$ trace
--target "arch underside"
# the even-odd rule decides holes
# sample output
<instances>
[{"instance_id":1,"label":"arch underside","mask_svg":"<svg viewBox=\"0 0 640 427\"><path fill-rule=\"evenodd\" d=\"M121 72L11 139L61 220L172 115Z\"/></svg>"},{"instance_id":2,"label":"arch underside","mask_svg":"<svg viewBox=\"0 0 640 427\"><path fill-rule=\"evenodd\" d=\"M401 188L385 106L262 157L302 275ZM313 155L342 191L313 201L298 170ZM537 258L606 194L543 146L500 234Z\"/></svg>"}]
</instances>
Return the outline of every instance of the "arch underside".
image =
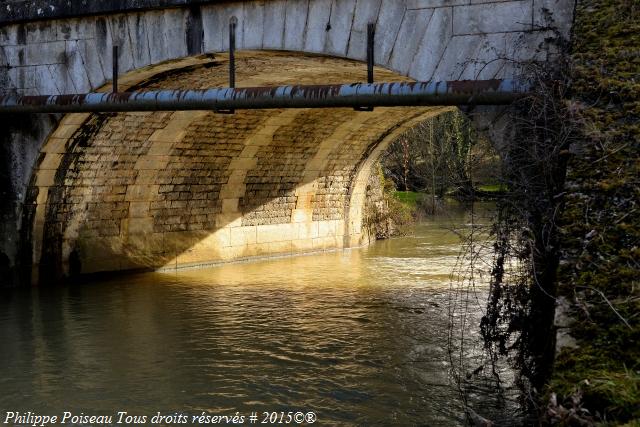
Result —
<instances>
[{"instance_id":1,"label":"arch underside","mask_svg":"<svg viewBox=\"0 0 640 427\"><path fill-rule=\"evenodd\" d=\"M80 114L68 115L43 146L30 191L33 200L27 215L32 226L34 280L70 274L137 269L173 268L266 256L298 253L362 245L369 239L362 227L363 207L371 166L383 147L418 122L444 110L440 108L378 108L371 112L359 112L349 109L249 110L226 115L206 111ZM240 86L329 83L342 83L362 80L366 69L361 63L329 57L271 52L241 52L237 57L237 80ZM130 73L120 83L135 90L203 88L227 85L227 65L226 55L208 56L186 59ZM407 79L384 70L376 70L379 80L398 81Z\"/></svg>"}]
</instances>

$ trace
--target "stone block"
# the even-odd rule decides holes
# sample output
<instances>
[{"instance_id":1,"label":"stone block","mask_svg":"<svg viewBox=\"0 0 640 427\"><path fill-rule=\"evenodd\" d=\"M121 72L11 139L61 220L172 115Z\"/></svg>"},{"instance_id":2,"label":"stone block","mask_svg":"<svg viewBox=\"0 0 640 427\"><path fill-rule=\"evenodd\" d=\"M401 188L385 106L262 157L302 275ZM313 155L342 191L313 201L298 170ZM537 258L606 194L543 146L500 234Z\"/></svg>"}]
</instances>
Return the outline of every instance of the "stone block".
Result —
<instances>
[{"instance_id":1,"label":"stone block","mask_svg":"<svg viewBox=\"0 0 640 427\"><path fill-rule=\"evenodd\" d=\"M244 195L246 190L246 185L239 183L231 183L231 182L221 188L219 195L219 199L229 199L238 198Z\"/></svg>"},{"instance_id":2,"label":"stone block","mask_svg":"<svg viewBox=\"0 0 640 427\"><path fill-rule=\"evenodd\" d=\"M411 65L408 74L413 78L419 81L428 81L432 79L439 62L445 50L452 33L452 21L453 17L451 8L439 8L434 11L427 28L419 44L419 47Z\"/></svg>"},{"instance_id":3,"label":"stone block","mask_svg":"<svg viewBox=\"0 0 640 427\"><path fill-rule=\"evenodd\" d=\"M153 142L149 148L147 155L153 156L157 156L170 155L172 150L173 144L172 142ZM152 141L152 138L159 132L155 132L149 139L149 141Z\"/></svg>"},{"instance_id":4,"label":"stone block","mask_svg":"<svg viewBox=\"0 0 640 427\"><path fill-rule=\"evenodd\" d=\"M294 223L301 223L310 222L312 217L312 210L308 209L294 209L292 213L292 216L291 221Z\"/></svg>"},{"instance_id":5,"label":"stone block","mask_svg":"<svg viewBox=\"0 0 640 427\"><path fill-rule=\"evenodd\" d=\"M57 29L58 39L63 40L91 40L96 38L95 25L94 18L89 16L87 17L77 18L57 21Z\"/></svg>"},{"instance_id":6,"label":"stone block","mask_svg":"<svg viewBox=\"0 0 640 427\"><path fill-rule=\"evenodd\" d=\"M439 8L446 7L462 5L467 5L471 2L472 3L474 1L466 0L406 0L406 6L408 10L417 9ZM497 0L479 0L482 1L490 1L492 2Z\"/></svg>"},{"instance_id":7,"label":"stone block","mask_svg":"<svg viewBox=\"0 0 640 427\"><path fill-rule=\"evenodd\" d=\"M440 79L445 80L459 80L464 71L469 65L473 63L470 59L476 58L476 53L484 43L487 35L475 35L453 36L446 49L434 74Z\"/></svg>"},{"instance_id":8,"label":"stone block","mask_svg":"<svg viewBox=\"0 0 640 427\"><path fill-rule=\"evenodd\" d=\"M325 43L324 52L338 56L346 56L347 52L353 18L355 10L356 0L340 0L332 3L330 23L331 29L327 31Z\"/></svg>"},{"instance_id":9,"label":"stone block","mask_svg":"<svg viewBox=\"0 0 640 427\"><path fill-rule=\"evenodd\" d=\"M264 28L268 29L263 33L262 47L266 49L282 49L283 45L284 26L285 24L282 18L285 17L287 1L283 0L271 0L266 5L264 13Z\"/></svg>"},{"instance_id":10,"label":"stone block","mask_svg":"<svg viewBox=\"0 0 640 427\"><path fill-rule=\"evenodd\" d=\"M201 263L212 262L220 259L221 255L219 251L211 248L195 247L193 248L189 248L178 254L175 260L175 263L178 267L191 265Z\"/></svg>"},{"instance_id":11,"label":"stone block","mask_svg":"<svg viewBox=\"0 0 640 427\"><path fill-rule=\"evenodd\" d=\"M65 53L66 57L66 65L70 78L73 82L74 89L79 93L83 93L90 92L92 88L85 65L85 61L83 57L83 47L76 40L66 42L66 49Z\"/></svg>"},{"instance_id":12,"label":"stone block","mask_svg":"<svg viewBox=\"0 0 640 427\"><path fill-rule=\"evenodd\" d=\"M231 236L229 228L223 228L217 230L198 241L199 240L193 240L196 242L193 247L196 249L208 248L218 250L231 246Z\"/></svg>"},{"instance_id":13,"label":"stone block","mask_svg":"<svg viewBox=\"0 0 640 427\"><path fill-rule=\"evenodd\" d=\"M137 201L135 202L130 202L129 207L129 217L134 218L145 218L149 217L150 213L150 203L146 201L141 202Z\"/></svg>"},{"instance_id":14,"label":"stone block","mask_svg":"<svg viewBox=\"0 0 640 427\"><path fill-rule=\"evenodd\" d=\"M257 226L245 226L243 227L237 227L231 228L230 233L230 246L244 246L257 243Z\"/></svg>"},{"instance_id":15,"label":"stone block","mask_svg":"<svg viewBox=\"0 0 640 427\"><path fill-rule=\"evenodd\" d=\"M391 69L395 70L401 74L407 74L417 53L433 14L434 9L422 9L418 10L407 10L403 18L403 23L398 33L390 58L389 64Z\"/></svg>"},{"instance_id":16,"label":"stone block","mask_svg":"<svg viewBox=\"0 0 640 427\"><path fill-rule=\"evenodd\" d=\"M367 23L376 21L378 12L380 8L381 0L372 0L368 1L357 1L352 23L348 48L347 55L350 58L363 61L366 60L367 38Z\"/></svg>"},{"instance_id":17,"label":"stone block","mask_svg":"<svg viewBox=\"0 0 640 427\"><path fill-rule=\"evenodd\" d=\"M59 125L69 125L80 126L85 123L85 122L91 115L91 113L71 113L73 114L68 114L64 116Z\"/></svg>"},{"instance_id":18,"label":"stone block","mask_svg":"<svg viewBox=\"0 0 640 427\"><path fill-rule=\"evenodd\" d=\"M166 128L156 130L149 138L149 141L154 142L172 143L180 141L183 139L186 133L186 129L184 127L180 128L167 126Z\"/></svg>"},{"instance_id":19,"label":"stone block","mask_svg":"<svg viewBox=\"0 0 640 427\"><path fill-rule=\"evenodd\" d=\"M50 64L62 64L66 62L65 52L66 48L66 44L65 41L47 41L43 42L27 44L25 48L25 61L27 65Z\"/></svg>"},{"instance_id":20,"label":"stone block","mask_svg":"<svg viewBox=\"0 0 640 427\"><path fill-rule=\"evenodd\" d=\"M144 18L144 13L131 13L126 15L127 21L127 26L131 39L131 53L133 57L134 64L137 69L145 66L151 64L151 55L148 38L146 22Z\"/></svg>"},{"instance_id":21,"label":"stone block","mask_svg":"<svg viewBox=\"0 0 640 427\"><path fill-rule=\"evenodd\" d=\"M38 190L38 194L36 199L36 203L37 205L44 206L47 200L48 196L49 188L51 187L39 187Z\"/></svg>"},{"instance_id":22,"label":"stone block","mask_svg":"<svg viewBox=\"0 0 640 427\"><path fill-rule=\"evenodd\" d=\"M253 158L238 157L231 160L229 165L229 169L234 170L248 170L253 169L256 165L257 159Z\"/></svg>"},{"instance_id":23,"label":"stone block","mask_svg":"<svg viewBox=\"0 0 640 427\"><path fill-rule=\"evenodd\" d=\"M300 253L309 252L313 250L314 249L313 244L313 239L309 238L310 239L296 240L295 240L291 242L292 252L295 253Z\"/></svg>"},{"instance_id":24,"label":"stone block","mask_svg":"<svg viewBox=\"0 0 640 427\"><path fill-rule=\"evenodd\" d=\"M45 155L43 160L38 167L39 170L43 170L50 169L57 170L60 164L63 154L55 153L49 153Z\"/></svg>"},{"instance_id":25,"label":"stone block","mask_svg":"<svg viewBox=\"0 0 640 427\"><path fill-rule=\"evenodd\" d=\"M298 233L297 240L308 240L313 239L319 237L319 224L316 220L312 222L302 223L298 225Z\"/></svg>"},{"instance_id":26,"label":"stone block","mask_svg":"<svg viewBox=\"0 0 640 427\"><path fill-rule=\"evenodd\" d=\"M234 15L238 20L238 24L236 28L236 41L240 48L242 40L242 34L244 30L243 4L240 2L227 2L229 3L214 4L210 6L202 7L202 18L203 20L205 51L222 52L228 50L229 40L229 20Z\"/></svg>"},{"instance_id":27,"label":"stone block","mask_svg":"<svg viewBox=\"0 0 640 427\"><path fill-rule=\"evenodd\" d=\"M264 1L253 1L244 3L244 22L242 27L243 29L239 43L243 49L258 49L262 48L264 17L264 10L265 6Z\"/></svg>"},{"instance_id":28,"label":"stone block","mask_svg":"<svg viewBox=\"0 0 640 427\"><path fill-rule=\"evenodd\" d=\"M465 67L459 78L461 80L483 80L496 78L501 69L505 66L505 60L508 56L506 48L506 39L514 33L498 33L486 35L482 37L478 48L474 55L474 60L468 63Z\"/></svg>"},{"instance_id":29,"label":"stone block","mask_svg":"<svg viewBox=\"0 0 640 427\"><path fill-rule=\"evenodd\" d=\"M158 194L159 190L159 185L136 185L130 185L128 186L125 198L126 201L150 201L156 198Z\"/></svg>"},{"instance_id":30,"label":"stone block","mask_svg":"<svg viewBox=\"0 0 640 427\"><path fill-rule=\"evenodd\" d=\"M332 5L332 0L316 0L309 3L309 7L305 43L305 51L310 52L323 52L325 47L325 43L327 36L327 32L330 31L330 16Z\"/></svg>"},{"instance_id":31,"label":"stone block","mask_svg":"<svg viewBox=\"0 0 640 427\"><path fill-rule=\"evenodd\" d=\"M312 240L312 244L313 250L325 250L334 249L338 247L337 240L339 240L335 237L319 237Z\"/></svg>"},{"instance_id":32,"label":"stone block","mask_svg":"<svg viewBox=\"0 0 640 427\"><path fill-rule=\"evenodd\" d=\"M163 233L129 233L124 240L123 245L123 251L129 256L141 256L160 255L169 256L165 247L165 238Z\"/></svg>"},{"instance_id":33,"label":"stone block","mask_svg":"<svg viewBox=\"0 0 640 427\"><path fill-rule=\"evenodd\" d=\"M271 255L272 253L270 250L269 243L258 243L252 244L247 245L244 249L244 253L246 257L258 257L262 256Z\"/></svg>"},{"instance_id":34,"label":"stone block","mask_svg":"<svg viewBox=\"0 0 640 427\"><path fill-rule=\"evenodd\" d=\"M71 138L78 129L78 125L72 124L63 124L58 126L54 132L53 131L52 137L67 140Z\"/></svg>"},{"instance_id":35,"label":"stone block","mask_svg":"<svg viewBox=\"0 0 640 427\"><path fill-rule=\"evenodd\" d=\"M56 169L47 169L45 170L41 170L37 172L36 177L36 186L41 187L50 187L55 185L55 181Z\"/></svg>"},{"instance_id":36,"label":"stone block","mask_svg":"<svg viewBox=\"0 0 640 427\"><path fill-rule=\"evenodd\" d=\"M260 243L279 242L284 241L290 241L297 238L298 229L296 224L287 223L287 224L258 225L256 230L257 234L257 242Z\"/></svg>"},{"instance_id":37,"label":"stone block","mask_svg":"<svg viewBox=\"0 0 640 427\"><path fill-rule=\"evenodd\" d=\"M248 260L246 259L251 256L248 255L248 247L250 247L246 245L244 246L233 246L225 249L223 256L225 261L229 261Z\"/></svg>"},{"instance_id":38,"label":"stone block","mask_svg":"<svg viewBox=\"0 0 640 427\"><path fill-rule=\"evenodd\" d=\"M164 49L164 41L165 41L163 33L165 23L164 19L164 15L162 11L149 11L144 14L144 24L145 30L143 31L147 34L149 57L150 55L150 63L157 63L167 59Z\"/></svg>"},{"instance_id":39,"label":"stone block","mask_svg":"<svg viewBox=\"0 0 640 427\"><path fill-rule=\"evenodd\" d=\"M251 145L249 146L245 146L243 150L241 152L238 157L252 159L252 160L255 165L255 157L261 147L257 145Z\"/></svg>"},{"instance_id":40,"label":"stone block","mask_svg":"<svg viewBox=\"0 0 640 427\"><path fill-rule=\"evenodd\" d=\"M146 234L153 233L154 230L153 225L153 218L148 217L146 218L130 218L122 219L121 226L121 230L123 230L123 235L142 234Z\"/></svg>"},{"instance_id":41,"label":"stone block","mask_svg":"<svg viewBox=\"0 0 640 427\"><path fill-rule=\"evenodd\" d=\"M573 17L574 0L533 0L533 7L534 11L533 22L534 29L557 29L565 38L569 38Z\"/></svg>"},{"instance_id":42,"label":"stone block","mask_svg":"<svg viewBox=\"0 0 640 427\"><path fill-rule=\"evenodd\" d=\"M34 72L35 76L34 77L36 85L30 95L35 94L40 95L59 94L60 90L58 89L57 82L54 81L47 65L42 65L33 67Z\"/></svg>"},{"instance_id":43,"label":"stone block","mask_svg":"<svg viewBox=\"0 0 640 427\"><path fill-rule=\"evenodd\" d=\"M304 47L304 43L305 25L307 21L307 16L309 4L308 2L300 1L286 1L285 22L285 30L283 35L284 39L284 50L302 51Z\"/></svg>"},{"instance_id":44,"label":"stone block","mask_svg":"<svg viewBox=\"0 0 640 427\"><path fill-rule=\"evenodd\" d=\"M155 184L157 181L157 171L152 169L143 169L137 171L136 184Z\"/></svg>"},{"instance_id":45,"label":"stone block","mask_svg":"<svg viewBox=\"0 0 640 427\"><path fill-rule=\"evenodd\" d=\"M75 82L73 81L69 67L65 64L50 64L46 66L51 76L53 79L58 90L56 93L62 94L79 93L75 86Z\"/></svg>"},{"instance_id":46,"label":"stone block","mask_svg":"<svg viewBox=\"0 0 640 427\"><path fill-rule=\"evenodd\" d=\"M25 46L16 46L0 45L2 48L0 50L3 60L2 65L7 65L11 67L26 67L33 66L33 64L26 63L25 58Z\"/></svg>"},{"instance_id":47,"label":"stone block","mask_svg":"<svg viewBox=\"0 0 640 427\"><path fill-rule=\"evenodd\" d=\"M19 34L18 34L21 30L20 26L16 25L10 26L9 25L0 27L0 45L6 46L11 45L15 45L23 43ZM24 32L21 33L24 35Z\"/></svg>"},{"instance_id":48,"label":"stone block","mask_svg":"<svg viewBox=\"0 0 640 427\"><path fill-rule=\"evenodd\" d=\"M238 207L238 203L239 199L238 198L234 198L232 199L222 199L222 212L225 213L230 213L237 212L239 211Z\"/></svg>"},{"instance_id":49,"label":"stone block","mask_svg":"<svg viewBox=\"0 0 640 427\"><path fill-rule=\"evenodd\" d=\"M123 254L123 243L121 237L90 237L82 233L81 233L76 243L82 260L98 260L115 258L114 255Z\"/></svg>"},{"instance_id":50,"label":"stone block","mask_svg":"<svg viewBox=\"0 0 640 427\"><path fill-rule=\"evenodd\" d=\"M387 65L398 33L405 13L405 7L403 3L396 0L382 0L377 22L375 44L376 64Z\"/></svg>"},{"instance_id":51,"label":"stone block","mask_svg":"<svg viewBox=\"0 0 640 427\"><path fill-rule=\"evenodd\" d=\"M532 4L531 0L523 0L521 1L514 1L485 4L478 4L463 6L457 6L453 8L453 35L485 34L501 32L520 31L532 30Z\"/></svg>"},{"instance_id":52,"label":"stone block","mask_svg":"<svg viewBox=\"0 0 640 427\"><path fill-rule=\"evenodd\" d=\"M134 165L134 169L139 170L152 170L157 171L165 169L169 163L169 156L146 156L138 159Z\"/></svg>"},{"instance_id":53,"label":"stone block","mask_svg":"<svg viewBox=\"0 0 640 427\"><path fill-rule=\"evenodd\" d=\"M36 82L35 67L29 66L19 66L17 67L9 68L7 71L9 77L13 85L13 87L18 88L32 89L32 88L36 87ZM0 49L0 54L2 52ZM1 62L0 66L2 66Z\"/></svg>"},{"instance_id":54,"label":"stone block","mask_svg":"<svg viewBox=\"0 0 640 427\"><path fill-rule=\"evenodd\" d=\"M233 228L242 226L242 216L238 213L223 213L215 215L215 222L217 228Z\"/></svg>"},{"instance_id":55,"label":"stone block","mask_svg":"<svg viewBox=\"0 0 640 427\"><path fill-rule=\"evenodd\" d=\"M318 224L318 231L319 237L335 236L337 233L336 224L334 220L325 220L323 221L319 221Z\"/></svg>"},{"instance_id":56,"label":"stone block","mask_svg":"<svg viewBox=\"0 0 640 427\"><path fill-rule=\"evenodd\" d=\"M272 242L268 243L268 255L287 254L291 254L293 249L291 241L281 241L279 242Z\"/></svg>"}]
</instances>

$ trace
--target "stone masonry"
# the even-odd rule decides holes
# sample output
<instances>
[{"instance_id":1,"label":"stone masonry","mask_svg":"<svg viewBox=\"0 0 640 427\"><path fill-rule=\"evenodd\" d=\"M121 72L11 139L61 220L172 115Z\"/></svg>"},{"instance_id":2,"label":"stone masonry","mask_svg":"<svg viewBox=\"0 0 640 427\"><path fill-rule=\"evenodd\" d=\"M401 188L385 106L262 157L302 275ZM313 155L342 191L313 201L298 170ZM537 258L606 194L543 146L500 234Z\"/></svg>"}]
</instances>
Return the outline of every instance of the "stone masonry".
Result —
<instances>
[{"instance_id":1,"label":"stone masonry","mask_svg":"<svg viewBox=\"0 0 640 427\"><path fill-rule=\"evenodd\" d=\"M364 61L367 22L376 22L376 64L394 74L377 73L378 81L401 75L420 81L501 78L521 75L518 61L550 59L554 53L544 42L558 33L568 35L571 26L573 0L298 0L242 1L178 0L119 0L92 3L85 8L64 0L13 0L0 9L0 92L30 95L90 92L110 81L112 45L119 45L120 72L128 75L130 88L201 88L226 85L224 61L208 61L197 56L227 51L229 17L238 17L237 49L270 51L268 55L240 59L237 79L240 85L267 85L285 83L364 81L364 66L355 66L335 80L319 78L332 64L332 57ZM131 131L136 115L95 117L59 116L0 117L0 185L3 202L0 206L0 269L17 265L24 257L52 264L57 257L77 259L78 249L65 246L70 237L47 237L58 241L43 253L40 247L43 235L44 218L70 223L65 232L73 237L85 222L63 210L51 207L45 212L25 202L30 198L46 198L42 193L36 195L34 166L39 163L38 178L48 170L47 185L56 187L71 180L103 179L91 193L91 198L101 197L97 191L110 191L112 218L107 218L106 207L87 200L86 217L100 227L101 238L113 238L125 228L143 226L154 232L199 232L221 222L233 223L232 212L242 212L242 225L259 227L276 225L289 217L303 219L308 209L312 220L339 221L348 210L358 216L356 207L345 208L341 203L352 196L346 183L358 182L358 162L365 161L369 148L362 148L384 132L371 125L392 126L388 122L345 112L329 120L320 113L311 114L306 124L298 123L296 113L285 112L246 116L247 128L240 128L236 139L227 138L231 119L201 113L199 117L181 114L140 116L162 128ZM305 66L283 59L277 72L256 72L272 68L272 57L287 56L287 51L323 54ZM225 136L225 154L203 155L211 141L199 137L212 132ZM102 167L110 163L122 176L90 176L94 171L82 167L95 161L97 155ZM52 190L53 200L70 200L89 196L70 189ZM117 143L136 144L138 153L125 154L108 145L107 138ZM200 142L192 147L170 145L177 134L181 142L185 132ZM140 205L142 194L156 194L160 195L148 212ZM57 154L65 169L44 169L59 161L53 157L42 160L43 153ZM296 153L279 144L297 137ZM332 150L339 140L348 140L354 146L341 145L341 152ZM127 243L117 250L137 252L133 243ZM150 169L138 162L150 162L149 157L161 167ZM271 169L286 168L288 175L272 175ZM188 160L196 151L204 156L202 161ZM84 141L96 138L96 145L83 146ZM216 78L199 69L217 70ZM224 169L208 170L226 165L224 158L233 160ZM184 199L190 191L202 198ZM140 217L153 218L153 223L142 222ZM65 141L66 147L57 146L54 141ZM201 185L188 192L187 185ZM189 184L197 175L199 184ZM279 79L281 70L289 77ZM127 211L124 202L133 203ZM189 209L189 215L176 209Z\"/></svg>"},{"instance_id":2,"label":"stone masonry","mask_svg":"<svg viewBox=\"0 0 640 427\"><path fill-rule=\"evenodd\" d=\"M68 115L45 144L37 164L30 192L33 280L104 271L171 268L274 255L333 249L366 243L370 237L362 230L362 213L371 161L382 147L418 121L441 111L437 108L381 108L371 112L357 112L350 109L292 110L248 110L226 115L204 112L89 114ZM246 85L260 82L270 75L275 84L324 82L348 81L363 71L360 63L311 55L291 55L269 52L241 52L238 59L238 75ZM143 91L156 87L181 88L220 85L226 77L225 56L193 58L190 65L175 63L124 78L123 83ZM404 79L390 72L378 70L385 81Z\"/></svg>"}]
</instances>

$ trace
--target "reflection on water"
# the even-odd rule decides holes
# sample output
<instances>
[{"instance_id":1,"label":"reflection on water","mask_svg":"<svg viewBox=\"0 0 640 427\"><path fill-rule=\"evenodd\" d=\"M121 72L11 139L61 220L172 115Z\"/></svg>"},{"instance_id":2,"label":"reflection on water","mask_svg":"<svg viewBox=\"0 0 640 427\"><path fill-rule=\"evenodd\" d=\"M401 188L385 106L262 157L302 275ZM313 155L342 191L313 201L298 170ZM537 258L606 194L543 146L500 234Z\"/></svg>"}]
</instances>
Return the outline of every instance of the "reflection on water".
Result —
<instances>
[{"instance_id":1,"label":"reflection on water","mask_svg":"<svg viewBox=\"0 0 640 427\"><path fill-rule=\"evenodd\" d=\"M460 238L440 225L466 226L467 218L463 215L419 225L414 236L379 242L369 248L174 273L146 274L53 289L17 290L3 294L0 304L0 410L50 412L72 411L106 415L123 409L136 415L179 412L195 414L205 411L214 414L259 411L316 411L320 425L462 425L464 420L459 394L450 377L450 359L447 349L449 314L452 292L449 276L459 254ZM468 348L480 345L475 331L485 298L481 289L477 307L470 307Z\"/></svg>"}]
</instances>

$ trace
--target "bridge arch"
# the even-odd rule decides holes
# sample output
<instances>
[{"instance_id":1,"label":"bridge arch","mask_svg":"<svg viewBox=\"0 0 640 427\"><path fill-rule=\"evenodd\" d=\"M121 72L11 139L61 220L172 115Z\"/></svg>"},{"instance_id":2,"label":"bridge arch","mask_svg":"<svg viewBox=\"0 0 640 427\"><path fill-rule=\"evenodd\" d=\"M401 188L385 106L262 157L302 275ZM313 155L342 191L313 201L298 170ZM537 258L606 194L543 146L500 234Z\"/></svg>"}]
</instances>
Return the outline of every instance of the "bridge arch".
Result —
<instances>
[{"instance_id":1,"label":"bridge arch","mask_svg":"<svg viewBox=\"0 0 640 427\"><path fill-rule=\"evenodd\" d=\"M68 114L43 145L30 190L29 221L32 225L33 281L70 274L120 270L186 267L211 263L357 246L367 243L370 238L361 223L372 163L389 143L417 123L438 114L447 108L378 108L372 112L357 112L350 109L250 110L228 115L208 112ZM244 51L237 58L239 80L249 85L351 81L363 72L360 62L322 56L262 51ZM124 75L121 83L137 90L222 86L226 81L227 55L190 57ZM405 78L384 70L376 70L385 80L397 81Z\"/></svg>"},{"instance_id":2,"label":"bridge arch","mask_svg":"<svg viewBox=\"0 0 640 427\"><path fill-rule=\"evenodd\" d=\"M502 78L520 75L519 61L550 59L555 47L548 42L559 34L568 34L571 18L571 0L399 0L329 0L215 1L151 0L141 8L136 1L124 0L87 12L68 6L66 1L47 0L49 7L31 10L30 2L15 0L12 10L0 11L0 82L2 90L23 95L81 93L98 89L110 80L111 47L118 44L120 70L132 73L122 78L121 85L134 86L143 82L150 88L152 76L168 84L173 70L186 67L205 68L209 57L196 57L212 51L219 62L228 48L228 23L231 16L238 17L237 49L269 51L260 64L260 54L247 52L255 67L269 66L271 60L288 56L273 51L282 51L317 59L304 65L289 64L292 78L285 83L305 83L305 72L327 72L327 64L337 59L363 61L366 55L366 23L376 22L376 64L394 73L377 72L376 80L396 80L402 76L421 81ZM35 116L25 122L2 117L9 132L2 136L5 162L0 168L0 173L9 201L3 208L2 251L13 265L20 258L17 241L24 241L24 254L39 272L39 263L51 265L62 259L64 273L75 270L90 271L86 248L70 243L87 231L80 216L68 214L76 199L85 204L85 216L93 207L99 215L108 216L100 203L87 201L98 194L72 194L68 189L82 187L71 183L92 179L67 166L87 163L90 147L121 117L128 117L131 123L136 114L99 118L74 114L65 117ZM147 153L113 165L126 171L138 170L134 182L126 181L124 193L111 194L113 211L126 216L112 223L111 232L104 236L86 234L87 242L110 236L115 240L94 245L105 249L99 256L119 266L96 266L94 270L127 268L130 259L137 258L132 267L186 262L200 263L194 241L214 247L212 241L197 238L184 240L168 259L164 238L159 241L165 255L160 259L136 250L133 239L121 240L122 230L140 227L160 232L158 223L144 224L134 192L152 194L156 189L142 177L154 173L135 165ZM401 131L414 117L392 119L401 109L378 109L357 128L387 127L370 139L359 158L353 153L349 165L361 167L374 157L362 157L385 143L382 136ZM187 113L149 114L149 124L158 119L141 150L153 150L174 131L195 132L197 120ZM348 212L342 214L341 238L334 237L336 247L357 244L359 227L348 218L358 218L358 201L343 203ZM300 113L284 111L281 117L239 112L233 119L254 117L247 130L259 133L258 126L281 130ZM249 201L236 189L236 197L217 199L215 222L221 226L229 209L241 212L243 222ZM274 84L273 74L243 76L242 55L238 64L238 85ZM365 169L352 169L347 193L361 197ZM341 76L337 83L365 80L365 66L352 64L354 71ZM229 118L202 113L200 122L214 122L223 127ZM233 259L246 256L230 250L218 258ZM118 187L123 177L104 178L115 183L96 187ZM244 147L238 154L255 154L260 149ZM291 215L299 209L298 203L306 199L297 194ZM83 138L95 141L78 151ZM225 85L223 76L206 84ZM335 121L345 120L350 114L335 114ZM196 229L167 231L199 234ZM114 156L127 155L102 146ZM272 243L269 253L277 252L278 243ZM219 191L233 192L228 185ZM126 209L116 203L130 203ZM335 127L337 141L341 130ZM241 180L236 174L227 178Z\"/></svg>"}]
</instances>

